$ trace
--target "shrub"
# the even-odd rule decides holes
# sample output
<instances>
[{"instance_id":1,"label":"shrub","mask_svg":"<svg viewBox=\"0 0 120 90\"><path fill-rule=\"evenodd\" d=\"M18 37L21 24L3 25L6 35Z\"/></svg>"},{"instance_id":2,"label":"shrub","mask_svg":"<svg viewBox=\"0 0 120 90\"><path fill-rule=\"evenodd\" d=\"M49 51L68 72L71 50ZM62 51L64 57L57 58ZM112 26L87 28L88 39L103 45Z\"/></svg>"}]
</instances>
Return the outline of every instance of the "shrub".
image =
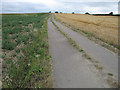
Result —
<instances>
[{"instance_id":1,"label":"shrub","mask_svg":"<svg viewBox=\"0 0 120 90\"><path fill-rule=\"evenodd\" d=\"M55 11L55 13L58 13L58 11Z\"/></svg>"},{"instance_id":2,"label":"shrub","mask_svg":"<svg viewBox=\"0 0 120 90\"><path fill-rule=\"evenodd\" d=\"M89 13L88 12L84 13L89 15Z\"/></svg>"},{"instance_id":3,"label":"shrub","mask_svg":"<svg viewBox=\"0 0 120 90\"><path fill-rule=\"evenodd\" d=\"M111 15L113 15L113 12L108 13Z\"/></svg>"},{"instance_id":4,"label":"shrub","mask_svg":"<svg viewBox=\"0 0 120 90\"><path fill-rule=\"evenodd\" d=\"M73 11L72 14L75 14Z\"/></svg>"}]
</instances>

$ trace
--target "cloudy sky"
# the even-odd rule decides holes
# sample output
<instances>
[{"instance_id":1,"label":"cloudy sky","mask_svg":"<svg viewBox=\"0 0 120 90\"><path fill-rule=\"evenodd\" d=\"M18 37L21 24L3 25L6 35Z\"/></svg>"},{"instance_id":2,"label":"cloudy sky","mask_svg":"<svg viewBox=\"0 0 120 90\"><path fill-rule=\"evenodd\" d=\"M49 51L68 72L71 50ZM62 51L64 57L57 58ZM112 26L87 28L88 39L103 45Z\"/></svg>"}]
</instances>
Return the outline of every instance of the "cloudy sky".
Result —
<instances>
[{"instance_id":1,"label":"cloudy sky","mask_svg":"<svg viewBox=\"0 0 120 90\"><path fill-rule=\"evenodd\" d=\"M114 12L116 15L118 12L118 1L120 0L2 0L2 13L35 13L46 12L53 11L51 12L58 11L69 13L73 12L78 13L83 13L87 12L92 13L105 13Z\"/></svg>"}]
</instances>

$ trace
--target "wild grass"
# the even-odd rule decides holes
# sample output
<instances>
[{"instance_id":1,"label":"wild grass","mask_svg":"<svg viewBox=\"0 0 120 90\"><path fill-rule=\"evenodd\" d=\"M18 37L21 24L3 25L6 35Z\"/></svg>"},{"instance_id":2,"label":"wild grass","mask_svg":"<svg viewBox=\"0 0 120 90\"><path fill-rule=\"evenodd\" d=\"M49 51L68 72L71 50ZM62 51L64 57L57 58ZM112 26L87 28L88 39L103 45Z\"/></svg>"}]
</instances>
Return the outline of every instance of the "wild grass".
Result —
<instances>
[{"instance_id":1,"label":"wild grass","mask_svg":"<svg viewBox=\"0 0 120 90\"><path fill-rule=\"evenodd\" d=\"M3 84L3 88L47 88L52 87L52 81L50 71L51 73L50 58L48 51L48 44L47 21L49 14L22 14L20 15L3 15L3 23L2 38L3 38L2 42L3 56L2 54L3 62L3 78L2 80ZM37 29L37 31L34 31L34 29Z\"/></svg>"}]
</instances>

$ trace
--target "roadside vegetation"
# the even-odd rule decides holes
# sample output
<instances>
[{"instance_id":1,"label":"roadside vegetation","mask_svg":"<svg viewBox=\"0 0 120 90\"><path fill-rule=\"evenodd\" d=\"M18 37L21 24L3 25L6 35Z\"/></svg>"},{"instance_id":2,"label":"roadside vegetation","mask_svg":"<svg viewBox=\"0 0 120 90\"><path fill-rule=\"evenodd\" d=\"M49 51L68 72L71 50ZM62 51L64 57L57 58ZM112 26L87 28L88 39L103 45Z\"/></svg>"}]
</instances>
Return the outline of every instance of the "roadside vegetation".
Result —
<instances>
[{"instance_id":1,"label":"roadside vegetation","mask_svg":"<svg viewBox=\"0 0 120 90\"><path fill-rule=\"evenodd\" d=\"M3 22L2 29L2 45L3 53L2 57L3 61L2 64L3 73L2 82L3 88L47 88L52 87L51 69L49 52L48 51L49 46L48 45L48 41L47 24L47 20L49 16L49 14L28 14L12 15L8 14L10 15L3 15L2 22Z\"/></svg>"}]
</instances>

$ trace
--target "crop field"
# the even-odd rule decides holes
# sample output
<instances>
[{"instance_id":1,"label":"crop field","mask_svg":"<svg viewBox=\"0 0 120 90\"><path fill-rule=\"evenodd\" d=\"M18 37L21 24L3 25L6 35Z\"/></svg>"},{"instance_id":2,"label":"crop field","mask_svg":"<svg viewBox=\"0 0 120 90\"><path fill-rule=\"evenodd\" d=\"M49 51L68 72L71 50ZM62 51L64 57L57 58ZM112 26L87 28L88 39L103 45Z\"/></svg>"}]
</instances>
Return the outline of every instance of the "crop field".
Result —
<instances>
[{"instance_id":1,"label":"crop field","mask_svg":"<svg viewBox=\"0 0 120 90\"><path fill-rule=\"evenodd\" d=\"M15 14L11 15L9 14L7 15L3 15L2 18L2 46L3 52L2 59L3 57L2 67L3 71L2 78L3 88L17 88L15 87L22 88L28 88L26 87L33 88L45 88L52 87L52 81L50 73L51 72L50 58L48 50L48 44L47 21L49 14Z\"/></svg>"},{"instance_id":2,"label":"crop field","mask_svg":"<svg viewBox=\"0 0 120 90\"><path fill-rule=\"evenodd\" d=\"M87 34L89 34L89 36L93 36L105 42L118 48L118 16L95 16L91 15L79 14L55 14L55 18L63 23L64 23L71 27L75 29L79 32L81 31Z\"/></svg>"}]
</instances>

